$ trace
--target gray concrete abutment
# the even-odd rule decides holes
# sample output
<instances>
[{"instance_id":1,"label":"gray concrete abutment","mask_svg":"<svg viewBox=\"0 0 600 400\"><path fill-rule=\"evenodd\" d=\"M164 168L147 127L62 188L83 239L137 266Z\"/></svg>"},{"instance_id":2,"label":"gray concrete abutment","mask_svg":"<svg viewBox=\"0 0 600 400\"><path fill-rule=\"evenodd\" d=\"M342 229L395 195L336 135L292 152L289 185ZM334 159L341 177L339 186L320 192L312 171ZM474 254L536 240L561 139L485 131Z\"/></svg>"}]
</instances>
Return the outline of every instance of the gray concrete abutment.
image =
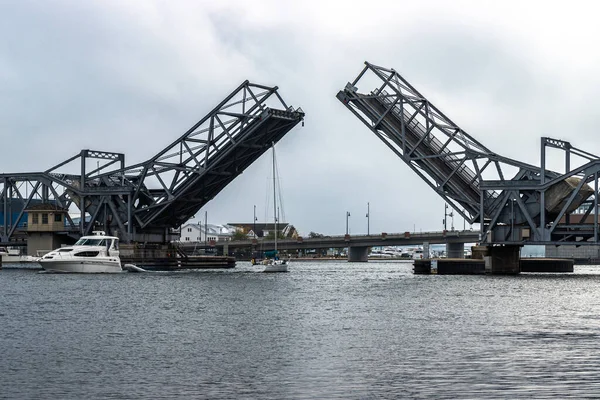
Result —
<instances>
[{"instance_id":1,"label":"gray concrete abutment","mask_svg":"<svg viewBox=\"0 0 600 400\"><path fill-rule=\"evenodd\" d=\"M416 260L414 264L414 274L481 274L504 275L516 275L522 272L563 273L572 273L574 269L574 263L572 259L532 258L520 259L520 246L474 246L472 250L473 259L450 258L429 260Z\"/></svg>"},{"instance_id":2,"label":"gray concrete abutment","mask_svg":"<svg viewBox=\"0 0 600 400\"><path fill-rule=\"evenodd\" d=\"M515 275L520 273L520 246L488 246L486 254L483 258L484 260L486 273L493 274Z\"/></svg>"},{"instance_id":3,"label":"gray concrete abutment","mask_svg":"<svg viewBox=\"0 0 600 400\"><path fill-rule=\"evenodd\" d=\"M464 243L447 243L446 246L446 257L449 258L464 258Z\"/></svg>"},{"instance_id":4,"label":"gray concrete abutment","mask_svg":"<svg viewBox=\"0 0 600 400\"><path fill-rule=\"evenodd\" d=\"M367 262L368 260L368 247L358 246L350 246L348 249L348 261L351 262Z\"/></svg>"}]
</instances>

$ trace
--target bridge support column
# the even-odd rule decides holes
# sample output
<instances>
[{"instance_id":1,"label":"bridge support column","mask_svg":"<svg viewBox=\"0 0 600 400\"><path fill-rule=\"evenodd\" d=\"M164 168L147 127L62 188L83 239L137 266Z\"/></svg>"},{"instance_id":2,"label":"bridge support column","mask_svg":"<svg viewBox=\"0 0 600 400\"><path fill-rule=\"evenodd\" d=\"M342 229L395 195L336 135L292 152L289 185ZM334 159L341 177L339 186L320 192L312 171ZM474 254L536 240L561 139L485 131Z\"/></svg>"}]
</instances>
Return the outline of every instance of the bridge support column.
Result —
<instances>
[{"instance_id":1,"label":"bridge support column","mask_svg":"<svg viewBox=\"0 0 600 400\"><path fill-rule=\"evenodd\" d=\"M228 256L228 245L226 242L223 246L223 254L224 256Z\"/></svg>"},{"instance_id":2,"label":"bridge support column","mask_svg":"<svg viewBox=\"0 0 600 400\"><path fill-rule=\"evenodd\" d=\"M506 246L489 246L487 249L487 255L484 256L486 273L495 274L520 274L520 246L508 245Z\"/></svg>"},{"instance_id":3,"label":"bridge support column","mask_svg":"<svg viewBox=\"0 0 600 400\"><path fill-rule=\"evenodd\" d=\"M457 258L461 259L465 258L464 255L464 243L447 243L446 246L446 257L449 258Z\"/></svg>"},{"instance_id":4,"label":"bridge support column","mask_svg":"<svg viewBox=\"0 0 600 400\"><path fill-rule=\"evenodd\" d=\"M368 247L349 247L348 250L348 261L351 262L367 262L368 260Z\"/></svg>"}]
</instances>

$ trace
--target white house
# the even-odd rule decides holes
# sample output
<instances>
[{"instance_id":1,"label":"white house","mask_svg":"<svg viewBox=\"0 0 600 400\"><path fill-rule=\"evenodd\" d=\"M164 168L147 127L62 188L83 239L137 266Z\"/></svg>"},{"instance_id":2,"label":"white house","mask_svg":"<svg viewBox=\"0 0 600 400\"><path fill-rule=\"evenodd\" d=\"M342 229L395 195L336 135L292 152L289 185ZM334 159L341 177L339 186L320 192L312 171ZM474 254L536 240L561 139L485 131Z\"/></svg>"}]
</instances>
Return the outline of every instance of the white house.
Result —
<instances>
[{"instance_id":1,"label":"white house","mask_svg":"<svg viewBox=\"0 0 600 400\"><path fill-rule=\"evenodd\" d=\"M231 240L232 236L236 229L228 225L208 224L207 229L204 223L189 223L181 227L180 242L186 243L193 242L227 241Z\"/></svg>"},{"instance_id":2,"label":"white house","mask_svg":"<svg viewBox=\"0 0 600 400\"><path fill-rule=\"evenodd\" d=\"M275 229L274 223L228 223L227 226L233 228L232 232L236 230L243 233L249 238L262 238L271 235ZM280 236L287 238L294 238L298 237L298 232L294 226L285 222L279 222L277 226L277 230Z\"/></svg>"}]
</instances>

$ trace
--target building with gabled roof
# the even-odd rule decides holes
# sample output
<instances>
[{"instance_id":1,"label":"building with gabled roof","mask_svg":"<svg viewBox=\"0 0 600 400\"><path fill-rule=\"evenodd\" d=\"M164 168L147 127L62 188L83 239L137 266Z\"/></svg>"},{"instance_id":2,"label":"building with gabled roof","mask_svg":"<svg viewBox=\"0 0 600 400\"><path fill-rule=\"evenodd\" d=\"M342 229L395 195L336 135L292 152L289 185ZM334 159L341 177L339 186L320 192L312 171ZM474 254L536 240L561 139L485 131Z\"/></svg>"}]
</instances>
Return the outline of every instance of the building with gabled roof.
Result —
<instances>
[{"instance_id":1,"label":"building with gabled roof","mask_svg":"<svg viewBox=\"0 0 600 400\"><path fill-rule=\"evenodd\" d=\"M233 227L238 231L240 231L245 234L249 238L259 238L266 237L274 231L275 227L275 223L229 223L226 225ZM298 237L298 233L295 227L291 224L284 222L277 222L277 231L285 238L292 238L294 239Z\"/></svg>"},{"instance_id":2,"label":"building with gabled roof","mask_svg":"<svg viewBox=\"0 0 600 400\"><path fill-rule=\"evenodd\" d=\"M221 241L230 241L236 229L227 225L211 224L206 225L202 223L189 223L182 226L180 232L180 242L208 242L212 241L216 242Z\"/></svg>"}]
</instances>

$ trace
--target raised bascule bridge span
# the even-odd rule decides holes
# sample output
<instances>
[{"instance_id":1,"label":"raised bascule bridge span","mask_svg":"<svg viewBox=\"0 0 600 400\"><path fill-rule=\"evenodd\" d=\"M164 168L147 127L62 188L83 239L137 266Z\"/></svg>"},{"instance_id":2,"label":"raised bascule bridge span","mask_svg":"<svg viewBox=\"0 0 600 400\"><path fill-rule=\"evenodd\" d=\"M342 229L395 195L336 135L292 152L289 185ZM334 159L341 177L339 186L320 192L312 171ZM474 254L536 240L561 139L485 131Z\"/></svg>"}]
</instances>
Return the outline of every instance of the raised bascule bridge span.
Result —
<instances>
[{"instance_id":1,"label":"raised bascule bridge span","mask_svg":"<svg viewBox=\"0 0 600 400\"><path fill-rule=\"evenodd\" d=\"M598 175L600 168L600 159L589 152L573 147L569 142L541 137L541 166L536 166L506 157L493 152L463 130L419 92L395 70L365 62L365 66L355 79L338 92L337 98L440 196L470 223L479 223L481 228L480 244L489 246L491 260L495 260L498 271L513 272L515 256L518 261L518 249L525 244L568 244L587 245L598 244L598 223L586 223L593 215L593 221L598 222ZM548 147L563 150L565 154L565 173L560 173L546 169L546 151ZM572 156L577 156L585 162L576 168L571 168ZM572 215L575 210L584 210L576 217Z\"/></svg>"},{"instance_id":2,"label":"raised bascule bridge span","mask_svg":"<svg viewBox=\"0 0 600 400\"><path fill-rule=\"evenodd\" d=\"M278 93L278 88L261 85L245 81L185 133L145 162L125 166L125 154L102 151L85 150L45 171L30 173L0 173L0 205L3 216L0 238L2 242L9 242L25 229L23 218L27 209L40 204L49 204L62 210L78 209L81 215L89 215L76 222L67 214L65 233L78 237L99 228L119 236L126 242L151 243L166 243L175 238L174 231L187 221L275 143L302 121L305 114L302 109L289 106ZM60 173L66 168L75 168L76 173Z\"/></svg>"}]
</instances>

